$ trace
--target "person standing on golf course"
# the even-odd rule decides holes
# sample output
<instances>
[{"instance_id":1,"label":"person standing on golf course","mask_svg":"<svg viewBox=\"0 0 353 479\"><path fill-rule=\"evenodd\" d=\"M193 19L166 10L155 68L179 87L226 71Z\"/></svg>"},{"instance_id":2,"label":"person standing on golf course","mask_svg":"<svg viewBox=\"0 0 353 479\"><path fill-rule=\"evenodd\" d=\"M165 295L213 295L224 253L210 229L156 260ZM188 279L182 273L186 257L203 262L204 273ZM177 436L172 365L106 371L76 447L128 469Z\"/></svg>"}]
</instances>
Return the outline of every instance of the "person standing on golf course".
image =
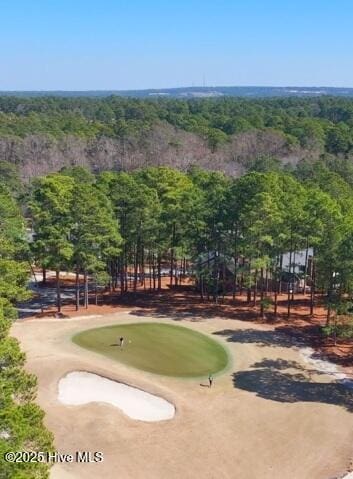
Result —
<instances>
[{"instance_id":1,"label":"person standing on golf course","mask_svg":"<svg viewBox=\"0 0 353 479\"><path fill-rule=\"evenodd\" d=\"M213 377L211 373L210 373L208 377L209 385L210 389L212 387L213 381Z\"/></svg>"}]
</instances>

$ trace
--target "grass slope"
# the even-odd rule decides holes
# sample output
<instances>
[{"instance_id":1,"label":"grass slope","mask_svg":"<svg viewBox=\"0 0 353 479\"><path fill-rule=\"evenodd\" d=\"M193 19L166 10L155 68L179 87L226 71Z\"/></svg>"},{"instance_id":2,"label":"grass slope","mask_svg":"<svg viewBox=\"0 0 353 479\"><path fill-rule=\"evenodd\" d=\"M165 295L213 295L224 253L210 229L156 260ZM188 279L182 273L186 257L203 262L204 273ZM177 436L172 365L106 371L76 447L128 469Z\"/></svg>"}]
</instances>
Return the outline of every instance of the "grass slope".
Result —
<instances>
[{"instance_id":1,"label":"grass slope","mask_svg":"<svg viewBox=\"0 0 353 479\"><path fill-rule=\"evenodd\" d=\"M82 347L102 354L108 357L133 367L157 374L180 377L199 377L218 372L225 368L228 362L228 356L226 350L217 342L205 335L185 327L156 323L138 323L134 324L117 325L92 329L78 333L73 338L73 342ZM124 337L124 347L120 348L117 344L121 336Z\"/></svg>"}]
</instances>

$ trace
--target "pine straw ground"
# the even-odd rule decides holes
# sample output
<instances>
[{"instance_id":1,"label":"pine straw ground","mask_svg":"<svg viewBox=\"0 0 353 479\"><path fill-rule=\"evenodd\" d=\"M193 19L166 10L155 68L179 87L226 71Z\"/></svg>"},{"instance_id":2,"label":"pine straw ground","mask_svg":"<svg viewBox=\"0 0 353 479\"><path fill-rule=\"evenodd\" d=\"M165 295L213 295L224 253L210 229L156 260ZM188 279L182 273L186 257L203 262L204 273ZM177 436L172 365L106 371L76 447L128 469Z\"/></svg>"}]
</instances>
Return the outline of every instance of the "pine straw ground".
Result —
<instances>
[{"instance_id":1,"label":"pine straw ground","mask_svg":"<svg viewBox=\"0 0 353 479\"><path fill-rule=\"evenodd\" d=\"M100 294L98 298L98 305L94 304L95 300L91 295L89 309L80 308L77 312L73 301L63 305L62 316L69 317L88 315L102 315L126 310L133 311L136 315L160 318L171 318L176 321L190 318L194 321L200 319L217 318L246 321L253 323L272 325L274 330L295 338L312 347L321 355L345 369L346 374L353 375L353 340L338 340L336 345L329 339L323 337L319 328L326 323L326 310L323 306L322 298L317 295L315 299L314 316L310 317L310 295L296 294L292 302L290 318L287 317L287 294L278 295L278 314L275 318L271 308L265 315L265 320L260 319L259 306L255 307L247 302L246 293L242 295L237 294L235 302L230 295L219 299L218 304L206 300L202 302L200 296L188 282L173 288L169 288L169 278L163 278L161 292L150 291L147 284L146 289L139 286L136 292L129 292L122 296L119 291ZM75 282L74 275L68 273L62 276L62 286L73 286ZM56 309L50 308L35 317L56 316ZM48 275L47 285L54 287L54 277Z\"/></svg>"}]
</instances>

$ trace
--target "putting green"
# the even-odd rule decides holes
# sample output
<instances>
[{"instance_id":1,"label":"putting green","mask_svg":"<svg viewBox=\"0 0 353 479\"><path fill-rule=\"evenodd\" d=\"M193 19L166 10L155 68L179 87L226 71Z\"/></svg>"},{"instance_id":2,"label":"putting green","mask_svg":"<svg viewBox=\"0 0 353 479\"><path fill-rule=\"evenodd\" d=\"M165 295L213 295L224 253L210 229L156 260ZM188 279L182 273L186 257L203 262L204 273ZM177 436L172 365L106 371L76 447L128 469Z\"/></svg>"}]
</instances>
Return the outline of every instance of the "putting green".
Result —
<instances>
[{"instance_id":1,"label":"putting green","mask_svg":"<svg viewBox=\"0 0 353 479\"><path fill-rule=\"evenodd\" d=\"M216 341L205 335L188 328L160 323L135 323L133 324L115 325L82 331L73 337L73 342L82 347L102 354L117 361L142 370L162 375L181 377L199 377L218 372L225 368L228 362L228 356L226 350ZM124 344L122 348L118 345L120 336L124 338Z\"/></svg>"}]
</instances>

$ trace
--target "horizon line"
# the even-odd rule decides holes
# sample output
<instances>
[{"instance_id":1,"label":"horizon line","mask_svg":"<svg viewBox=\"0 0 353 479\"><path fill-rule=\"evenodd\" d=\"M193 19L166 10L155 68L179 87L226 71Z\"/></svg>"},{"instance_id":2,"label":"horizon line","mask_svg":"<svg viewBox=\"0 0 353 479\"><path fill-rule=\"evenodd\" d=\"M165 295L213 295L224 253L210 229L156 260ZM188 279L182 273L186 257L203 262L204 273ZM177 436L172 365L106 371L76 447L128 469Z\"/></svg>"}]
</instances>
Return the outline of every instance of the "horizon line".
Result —
<instances>
[{"instance_id":1,"label":"horizon line","mask_svg":"<svg viewBox=\"0 0 353 479\"><path fill-rule=\"evenodd\" d=\"M99 88L95 89L63 89L59 88L53 89L0 89L0 93L10 93L22 92L26 93L35 92L111 92L148 91L174 90L189 89L202 89L233 88L264 88L280 89L297 88L304 89L302 88L317 89L353 89L353 86L342 86L308 85L286 85L282 86L274 85L226 85L204 86L200 85L164 87L158 88L152 87L120 89L116 88L107 88L103 89Z\"/></svg>"}]
</instances>

